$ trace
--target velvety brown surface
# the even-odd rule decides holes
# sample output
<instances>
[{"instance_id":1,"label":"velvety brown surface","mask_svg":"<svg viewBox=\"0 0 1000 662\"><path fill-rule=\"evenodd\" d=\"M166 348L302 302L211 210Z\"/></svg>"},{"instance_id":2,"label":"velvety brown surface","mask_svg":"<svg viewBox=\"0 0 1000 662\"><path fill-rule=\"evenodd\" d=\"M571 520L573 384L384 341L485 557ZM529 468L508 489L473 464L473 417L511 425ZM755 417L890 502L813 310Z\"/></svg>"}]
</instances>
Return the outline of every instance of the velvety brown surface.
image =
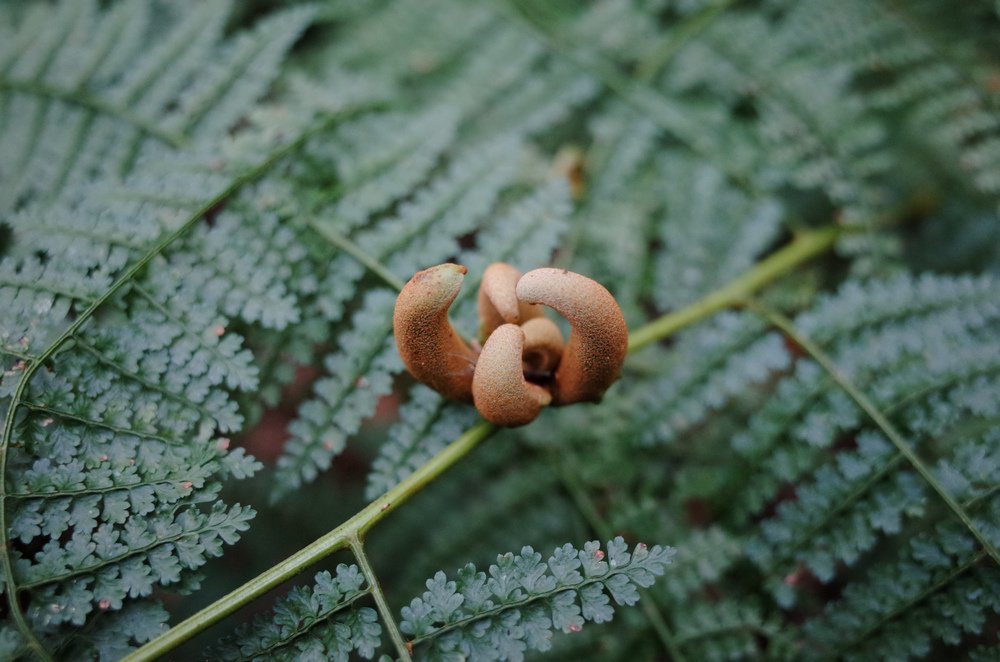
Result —
<instances>
[{"instance_id":1,"label":"velvety brown surface","mask_svg":"<svg viewBox=\"0 0 1000 662\"><path fill-rule=\"evenodd\" d=\"M455 332L448 318L448 310L459 292L467 270L464 266L448 263L421 271L414 275L399 294L394 311L393 325L396 344L405 366L414 377L448 398L468 402L472 402L472 381L477 355Z\"/></svg>"}]
</instances>

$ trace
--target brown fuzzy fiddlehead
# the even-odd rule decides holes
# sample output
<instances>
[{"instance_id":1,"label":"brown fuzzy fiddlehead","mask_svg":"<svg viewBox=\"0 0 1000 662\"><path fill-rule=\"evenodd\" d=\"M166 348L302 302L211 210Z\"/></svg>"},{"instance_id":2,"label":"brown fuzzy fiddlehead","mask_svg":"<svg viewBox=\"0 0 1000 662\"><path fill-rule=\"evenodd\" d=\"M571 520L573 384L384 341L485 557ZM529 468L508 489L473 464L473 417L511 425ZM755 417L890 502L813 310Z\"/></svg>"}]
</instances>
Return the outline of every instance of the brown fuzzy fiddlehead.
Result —
<instances>
[{"instance_id":1,"label":"brown fuzzy fiddlehead","mask_svg":"<svg viewBox=\"0 0 1000 662\"><path fill-rule=\"evenodd\" d=\"M543 408L551 402L551 396L547 390L525 380L521 365L525 336L521 327L515 324L503 324L495 329L484 345L477 364L472 384L474 401L477 409L485 419L497 425L509 427L524 425L534 420Z\"/></svg>"},{"instance_id":2,"label":"brown fuzzy fiddlehead","mask_svg":"<svg viewBox=\"0 0 1000 662\"><path fill-rule=\"evenodd\" d=\"M407 368L414 377L449 398L474 403L484 418L497 425L512 427L531 423L545 406L597 401L618 377L627 349L627 331L621 310L609 292L593 280L565 270L544 268L523 275L509 264L495 263L485 270L477 301L481 324L482 351L473 349L455 333L447 314L460 289L467 270L461 265L443 264L417 273L404 287L397 300L393 321L397 347ZM544 315L542 304L555 309L570 322L573 332L565 345L559 327Z\"/></svg>"},{"instance_id":3,"label":"brown fuzzy fiddlehead","mask_svg":"<svg viewBox=\"0 0 1000 662\"><path fill-rule=\"evenodd\" d=\"M459 292L467 270L464 266L448 263L429 268L415 274L400 292L394 309L393 326L397 348L408 371L417 379L451 399L472 402L472 380L478 354L455 332L448 317L448 311Z\"/></svg>"},{"instance_id":4,"label":"brown fuzzy fiddlehead","mask_svg":"<svg viewBox=\"0 0 1000 662\"><path fill-rule=\"evenodd\" d=\"M543 307L520 302L516 295L516 285L522 274L519 270L509 264L497 262L490 265L484 271L477 299L477 305L480 322L479 340L482 344L497 327L505 323L522 324L530 319L543 317Z\"/></svg>"},{"instance_id":5,"label":"brown fuzzy fiddlehead","mask_svg":"<svg viewBox=\"0 0 1000 662\"><path fill-rule=\"evenodd\" d=\"M560 269L543 268L528 272L517 282L516 293L520 301L544 304L556 310L572 324L572 331L555 375L554 404L562 405L578 402L597 402L618 376L627 351L628 334L623 314L613 296L599 283L579 274Z\"/></svg>"}]
</instances>

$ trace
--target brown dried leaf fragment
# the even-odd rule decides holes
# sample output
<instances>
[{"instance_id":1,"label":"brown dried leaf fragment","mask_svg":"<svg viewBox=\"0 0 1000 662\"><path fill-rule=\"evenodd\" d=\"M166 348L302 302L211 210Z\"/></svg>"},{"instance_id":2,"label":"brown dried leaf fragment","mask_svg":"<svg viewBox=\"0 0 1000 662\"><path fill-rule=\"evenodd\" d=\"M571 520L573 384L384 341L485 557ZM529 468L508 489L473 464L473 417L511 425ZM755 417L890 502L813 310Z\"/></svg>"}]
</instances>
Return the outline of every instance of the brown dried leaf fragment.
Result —
<instances>
[{"instance_id":1,"label":"brown dried leaf fragment","mask_svg":"<svg viewBox=\"0 0 1000 662\"><path fill-rule=\"evenodd\" d=\"M542 268L528 272L518 282L515 293L522 302L543 304L553 308L572 324L572 332L555 375L554 404L562 405L578 402L597 402L618 377L627 352L628 335L624 317L615 299L603 286L589 278L563 269Z\"/></svg>"},{"instance_id":2,"label":"brown dried leaf fragment","mask_svg":"<svg viewBox=\"0 0 1000 662\"><path fill-rule=\"evenodd\" d=\"M509 264L498 262L489 265L484 272L478 293L477 304L480 323L479 339L482 344L496 328L505 323L518 324L544 315L541 306L524 303L518 300L515 289L516 285L522 274L519 270Z\"/></svg>"},{"instance_id":3,"label":"brown dried leaf fragment","mask_svg":"<svg viewBox=\"0 0 1000 662\"><path fill-rule=\"evenodd\" d=\"M398 350L407 369L415 378L448 398L468 402L472 402L472 381L478 354L455 332L448 318L448 311L459 292L467 270L464 266L448 263L429 268L414 275L401 291L396 302L393 319L394 336Z\"/></svg>"},{"instance_id":4,"label":"brown dried leaf fragment","mask_svg":"<svg viewBox=\"0 0 1000 662\"><path fill-rule=\"evenodd\" d=\"M494 330L484 345L475 369L472 388L475 406L485 419L498 426L513 427L528 424L538 416L542 408L551 402L551 394L543 388L526 381L522 369L522 359L525 337L521 327L515 324L503 324Z\"/></svg>"}]
</instances>

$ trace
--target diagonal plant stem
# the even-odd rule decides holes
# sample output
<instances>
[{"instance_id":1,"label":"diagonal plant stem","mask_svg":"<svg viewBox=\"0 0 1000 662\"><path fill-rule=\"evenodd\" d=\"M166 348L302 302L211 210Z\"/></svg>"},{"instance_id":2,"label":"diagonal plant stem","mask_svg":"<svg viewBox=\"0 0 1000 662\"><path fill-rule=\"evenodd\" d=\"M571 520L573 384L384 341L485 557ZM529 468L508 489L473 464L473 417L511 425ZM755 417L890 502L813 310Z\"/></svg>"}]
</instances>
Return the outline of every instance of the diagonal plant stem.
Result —
<instances>
[{"instance_id":1,"label":"diagonal plant stem","mask_svg":"<svg viewBox=\"0 0 1000 662\"><path fill-rule=\"evenodd\" d=\"M410 650L401 633L382 590L377 576L372 567L360 537L356 534L349 538L348 543L367 581L378 611L389 632L390 637L402 662L412 662Z\"/></svg>"},{"instance_id":2,"label":"diagonal plant stem","mask_svg":"<svg viewBox=\"0 0 1000 662\"><path fill-rule=\"evenodd\" d=\"M307 546L200 611L124 658L125 661L152 660L165 654L194 635L336 551L350 547L352 540L359 540L376 524L463 457L482 441L494 433L496 428L484 421L480 421L394 488L374 501L342 524Z\"/></svg>"},{"instance_id":3,"label":"diagonal plant stem","mask_svg":"<svg viewBox=\"0 0 1000 662\"><path fill-rule=\"evenodd\" d=\"M683 328L725 309L741 305L747 297L783 276L799 265L831 249L837 240L846 230L834 225L823 229L803 232L796 236L791 243L760 262L742 275L692 304L660 318L632 332L629 337L629 353L670 336Z\"/></svg>"},{"instance_id":4,"label":"diagonal plant stem","mask_svg":"<svg viewBox=\"0 0 1000 662\"><path fill-rule=\"evenodd\" d=\"M481 442L493 434L497 429L486 421L480 421L394 488L325 535L247 582L135 651L123 660L130 662L151 660L166 654L180 644L336 551L350 547L353 539L362 540L365 534L387 515L405 502L460 460ZM629 353L634 352L649 344L662 340L688 326L704 319L724 308L742 303L745 298L804 263L830 250L842 231L838 226L802 233L790 243L727 285L684 309L679 310L636 330L630 338Z\"/></svg>"},{"instance_id":5,"label":"diagonal plant stem","mask_svg":"<svg viewBox=\"0 0 1000 662\"><path fill-rule=\"evenodd\" d=\"M912 447L881 410L857 387L824 350L796 328L791 320L777 311L756 300L748 300L747 305L806 351L871 419L948 507L978 541L993 560L1000 565L1000 550L976 525L963 507L942 485Z\"/></svg>"}]
</instances>

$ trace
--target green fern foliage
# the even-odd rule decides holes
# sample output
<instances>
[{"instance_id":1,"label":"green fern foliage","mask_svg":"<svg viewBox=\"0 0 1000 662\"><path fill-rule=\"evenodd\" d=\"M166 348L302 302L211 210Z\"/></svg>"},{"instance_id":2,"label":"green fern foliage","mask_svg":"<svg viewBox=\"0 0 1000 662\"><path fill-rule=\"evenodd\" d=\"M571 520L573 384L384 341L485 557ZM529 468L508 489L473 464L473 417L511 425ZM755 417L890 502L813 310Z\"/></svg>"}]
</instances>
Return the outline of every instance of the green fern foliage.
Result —
<instances>
[{"instance_id":1,"label":"green fern foliage","mask_svg":"<svg viewBox=\"0 0 1000 662\"><path fill-rule=\"evenodd\" d=\"M296 587L275 606L273 617L262 617L252 625L244 625L218 645L213 654L213 658L227 661L272 659L279 660L322 659L347 661L353 653L370 660L380 644L381 629L375 611L368 607L359 607L354 604L368 593L363 575L356 565L339 564L334 575L326 570L315 575L313 586Z\"/></svg>"},{"instance_id":2,"label":"green fern foliage","mask_svg":"<svg viewBox=\"0 0 1000 662\"><path fill-rule=\"evenodd\" d=\"M994 659L1000 625L1000 276L997 3L930 0L639 0L551 1L380 0L376 2L93 0L33 0L0 7L0 659L114 660L124 658L500 660ZM417 270L448 261L469 269L449 318L463 337L477 337L476 295L484 269L496 262L570 269L601 282L619 301L630 333L628 360L601 402L547 408L527 427L499 430L407 376L396 349L391 320L398 291ZM310 578L264 609L254 601L308 569ZM311 566L337 551L354 560L318 574ZM230 637L208 642L204 631L219 621ZM646 547L640 540L666 540L678 548Z\"/></svg>"},{"instance_id":3,"label":"green fern foliage","mask_svg":"<svg viewBox=\"0 0 1000 662\"><path fill-rule=\"evenodd\" d=\"M259 373L239 334L230 331L231 319L278 328L298 319L282 288L285 274L276 262L243 278L239 246L225 246L217 237L238 218L231 211L220 214L216 226L190 231L214 206L246 192L286 156L322 127L306 109L276 137L270 117L262 114L237 138L203 143L196 149L147 160L152 138L130 126L110 127L104 136L127 147L130 175L120 183L109 179L86 195L70 191L56 204L45 199L56 191L44 189L24 198L22 189L10 189L20 210L5 217L12 233L3 264L3 297L11 312L3 322L5 503L4 588L11 619L5 626L5 657L32 648L112 656L162 633L167 614L148 597L162 586L185 592L198 587L195 571L239 538L256 512L252 507L226 504L219 496L222 480L252 476L262 466L222 435L238 431L245 422L232 393L256 389ZM288 44L301 32L310 13L295 10L235 45L221 61L209 96L198 95L170 110L191 119L184 130L220 133L247 112L247 103L266 89ZM10 62L11 80L42 84L46 59L58 63L70 56L42 49L72 46L92 21L122 21L150 10L137 2L98 16L89 3L64 3L56 15L66 22L46 24L29 49ZM191 54L191 65L175 62L170 81L134 80L135 90L150 90L150 108L168 108L203 54ZM226 7L210 6L214 20L196 13L184 29L215 34ZM174 33L170 59L198 42ZM16 108L24 94L18 91L4 106L20 120L35 117ZM44 131L46 149L58 147L61 134ZM113 69L100 80L122 82L132 79ZM122 27L108 24L105 50ZM108 53L92 54L88 77ZM85 122L109 119L76 108ZM272 223L261 228L271 243L279 229ZM73 82L44 78L45 86ZM278 305L266 306L268 292ZM214 36L200 47L214 47ZM70 64L57 70L69 76ZM30 13L24 25L36 25Z\"/></svg>"},{"instance_id":4,"label":"green fern foliage","mask_svg":"<svg viewBox=\"0 0 1000 662\"><path fill-rule=\"evenodd\" d=\"M222 136L269 87L287 50L309 23L314 12L300 8L272 15L254 29L232 40L223 40L221 35L231 4L224 1L205 2L180 16L147 0L126 1L104 11L89 1L60 3L54 13L45 3L33 3L22 18L15 34L0 57L0 210L9 210L33 199L47 199L87 182L96 175L121 176L137 164L197 140Z\"/></svg>"},{"instance_id":5,"label":"green fern foliage","mask_svg":"<svg viewBox=\"0 0 1000 662\"><path fill-rule=\"evenodd\" d=\"M586 622L603 623L613 619L612 599L621 606L636 604L639 599L638 589L650 587L671 561L673 549L657 546L650 548L640 543L630 551L621 537L607 543L604 551L596 541L587 542L581 551L568 544L556 549L547 561L530 547L524 547L519 554L502 554L485 573L467 564L452 581L441 571L426 582L427 590L402 610L401 631L414 636L414 642L430 641L427 659L448 659L456 654L477 659L522 660L527 650L549 650L554 629L569 633L580 631Z\"/></svg>"}]
</instances>

